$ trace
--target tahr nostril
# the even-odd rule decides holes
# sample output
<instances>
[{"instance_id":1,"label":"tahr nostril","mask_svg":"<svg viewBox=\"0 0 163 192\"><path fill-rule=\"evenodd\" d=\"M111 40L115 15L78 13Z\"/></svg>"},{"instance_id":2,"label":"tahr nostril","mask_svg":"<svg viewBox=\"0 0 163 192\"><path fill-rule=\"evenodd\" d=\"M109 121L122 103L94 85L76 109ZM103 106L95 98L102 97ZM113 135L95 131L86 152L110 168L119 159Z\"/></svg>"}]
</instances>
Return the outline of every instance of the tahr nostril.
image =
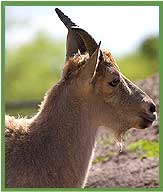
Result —
<instances>
[{"instance_id":1,"label":"tahr nostril","mask_svg":"<svg viewBox=\"0 0 163 192\"><path fill-rule=\"evenodd\" d=\"M150 112L152 113L156 112L156 106L153 104L152 103L149 109Z\"/></svg>"}]
</instances>

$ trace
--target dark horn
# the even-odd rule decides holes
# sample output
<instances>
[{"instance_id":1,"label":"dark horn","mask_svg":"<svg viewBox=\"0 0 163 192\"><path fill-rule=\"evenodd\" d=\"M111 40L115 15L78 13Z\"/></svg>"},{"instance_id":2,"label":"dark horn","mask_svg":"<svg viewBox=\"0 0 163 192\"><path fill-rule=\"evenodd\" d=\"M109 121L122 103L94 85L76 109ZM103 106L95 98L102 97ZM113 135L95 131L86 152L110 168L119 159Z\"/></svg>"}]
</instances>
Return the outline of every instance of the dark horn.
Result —
<instances>
[{"instance_id":1,"label":"dark horn","mask_svg":"<svg viewBox=\"0 0 163 192\"><path fill-rule=\"evenodd\" d=\"M72 30L76 32L76 33L80 35L80 36L84 42L86 48L90 56L93 54L97 47L98 46L95 40L94 39L89 33L82 29L78 27L74 26L72 26L71 29Z\"/></svg>"},{"instance_id":2,"label":"dark horn","mask_svg":"<svg viewBox=\"0 0 163 192\"><path fill-rule=\"evenodd\" d=\"M70 18L63 13L60 9L56 8L55 10L57 14L60 19L69 30L72 26L78 26L73 22L72 22Z\"/></svg>"}]
</instances>

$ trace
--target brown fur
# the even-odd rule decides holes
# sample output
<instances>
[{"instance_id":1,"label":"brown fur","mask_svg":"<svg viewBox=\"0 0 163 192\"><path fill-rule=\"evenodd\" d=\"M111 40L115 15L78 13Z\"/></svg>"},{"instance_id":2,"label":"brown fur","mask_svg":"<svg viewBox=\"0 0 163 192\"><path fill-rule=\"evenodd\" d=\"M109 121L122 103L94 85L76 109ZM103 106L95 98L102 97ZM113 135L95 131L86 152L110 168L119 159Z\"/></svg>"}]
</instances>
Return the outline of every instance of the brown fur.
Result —
<instances>
[{"instance_id":1,"label":"brown fur","mask_svg":"<svg viewBox=\"0 0 163 192\"><path fill-rule=\"evenodd\" d=\"M103 52L104 61L100 61L96 69L96 54L90 57L87 54L83 55L76 55L68 61L64 69L63 76L59 83L50 89L41 105L39 112L32 119L17 119L7 116L6 119L6 141L5 160L6 187L82 187L84 186L95 142L97 128L101 126L112 129L115 133L116 138L121 141L124 132L135 125L139 128L145 128L147 125L139 114L144 113L149 116L154 115L149 112L149 105L154 102L143 92L121 74L115 62L110 53ZM120 84L116 87L110 87L108 84L117 74L120 79ZM90 83L91 75L93 71L87 71L95 69L93 83Z\"/></svg>"},{"instance_id":2,"label":"brown fur","mask_svg":"<svg viewBox=\"0 0 163 192\"><path fill-rule=\"evenodd\" d=\"M92 123L85 119L91 115L89 109L89 104L81 102L73 92L73 89L70 93L69 87L70 81L66 81L64 76L62 80L47 93L38 113L38 114L31 119L16 119L7 115L6 120L6 186L9 187L82 187L87 170L87 166L94 144L96 129ZM84 146L87 145L90 149L86 151L82 146ZM88 113L83 113L85 106L88 110ZM73 61L70 59L70 66ZM76 59L74 58L74 64L76 63ZM67 169L64 169L66 165ZM91 127L94 129L89 129Z\"/></svg>"}]
</instances>

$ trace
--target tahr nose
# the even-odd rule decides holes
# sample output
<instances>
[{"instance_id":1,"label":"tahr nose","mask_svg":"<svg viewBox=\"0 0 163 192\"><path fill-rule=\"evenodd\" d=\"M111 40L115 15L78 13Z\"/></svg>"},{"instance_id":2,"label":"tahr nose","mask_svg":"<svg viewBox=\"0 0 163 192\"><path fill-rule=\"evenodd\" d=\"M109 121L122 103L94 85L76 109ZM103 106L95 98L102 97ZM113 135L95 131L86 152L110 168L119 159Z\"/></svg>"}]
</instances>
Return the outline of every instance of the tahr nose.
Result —
<instances>
[{"instance_id":1,"label":"tahr nose","mask_svg":"<svg viewBox=\"0 0 163 192\"><path fill-rule=\"evenodd\" d=\"M151 103L149 105L149 113L153 113L156 112L156 108L155 104Z\"/></svg>"},{"instance_id":2,"label":"tahr nose","mask_svg":"<svg viewBox=\"0 0 163 192\"><path fill-rule=\"evenodd\" d=\"M153 121L157 120L156 106L153 102L149 103L148 102L147 114L149 115L149 119Z\"/></svg>"}]
</instances>

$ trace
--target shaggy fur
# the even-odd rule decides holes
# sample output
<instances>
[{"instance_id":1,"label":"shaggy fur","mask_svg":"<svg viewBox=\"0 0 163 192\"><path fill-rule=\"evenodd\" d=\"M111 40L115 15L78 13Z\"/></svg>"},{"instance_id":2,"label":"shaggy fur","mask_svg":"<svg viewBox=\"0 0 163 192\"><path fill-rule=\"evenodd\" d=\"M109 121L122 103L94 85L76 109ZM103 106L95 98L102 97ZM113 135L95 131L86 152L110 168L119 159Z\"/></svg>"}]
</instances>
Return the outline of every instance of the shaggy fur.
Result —
<instances>
[{"instance_id":1,"label":"shaggy fur","mask_svg":"<svg viewBox=\"0 0 163 192\"><path fill-rule=\"evenodd\" d=\"M6 116L6 155L5 153L6 160L5 164L6 168L6 187L83 187L86 181L89 166L91 163L92 152L94 148L97 128L101 125L112 128L112 124L117 137L121 142L122 134L128 129L126 123L123 127L119 119L118 127L115 129L114 123L116 115L112 106L108 107L105 102L105 95L103 96L104 100L101 97L102 92L97 92L97 99L94 95L83 94L83 90L79 91L77 82L80 81L80 77L85 68L89 58L88 54L83 55L76 55L68 61L64 68L63 77L60 82L49 90L44 99L37 114L32 119L23 119L25 118L15 119L14 117ZM97 68L98 77L96 79L96 84L101 83L101 75L105 75L99 71L106 71L110 67L118 70L117 66L110 53L103 53L105 59L101 66ZM126 82L124 90L130 89ZM111 122L107 120L110 113ZM139 90L138 90L141 94L145 94ZM114 114L112 118L111 112ZM98 87L99 91L102 88Z\"/></svg>"},{"instance_id":2,"label":"shaggy fur","mask_svg":"<svg viewBox=\"0 0 163 192\"><path fill-rule=\"evenodd\" d=\"M81 104L81 102L73 92L69 90L70 88L69 84L71 84L70 80L66 80L64 75L62 80L47 93L41 105L38 113L32 119L15 119L14 117L6 116L6 164L6 187L81 187L83 184L90 160L89 157L91 156L94 145L96 129L93 124L89 122L86 118L90 116L89 120L92 118L89 109L89 104L85 103ZM76 56L74 59L70 60L70 66L74 60L75 65L76 63ZM84 148L85 144L89 148L86 152ZM86 107L88 109L88 113L83 113ZM67 169L64 169L66 165ZM78 56L79 58L83 56Z\"/></svg>"},{"instance_id":3,"label":"shaggy fur","mask_svg":"<svg viewBox=\"0 0 163 192\"><path fill-rule=\"evenodd\" d=\"M125 77L120 71L110 52L106 51L100 51L100 46L95 41L87 32L80 28L70 28L76 24L65 15L58 9L55 10L68 29L66 59L66 63L63 72L63 77L59 82L48 91L43 101L37 114L30 119L23 118L15 119L14 117L6 116L5 167L5 177L6 187L46 187L67 188L84 187L93 155L93 151L95 144L96 132L99 127L104 127L113 131L118 142L122 145L123 136L126 131L132 127L140 128L144 128L150 125L155 120L154 109L154 104L152 99ZM79 49L82 55L77 54Z\"/></svg>"}]
</instances>

